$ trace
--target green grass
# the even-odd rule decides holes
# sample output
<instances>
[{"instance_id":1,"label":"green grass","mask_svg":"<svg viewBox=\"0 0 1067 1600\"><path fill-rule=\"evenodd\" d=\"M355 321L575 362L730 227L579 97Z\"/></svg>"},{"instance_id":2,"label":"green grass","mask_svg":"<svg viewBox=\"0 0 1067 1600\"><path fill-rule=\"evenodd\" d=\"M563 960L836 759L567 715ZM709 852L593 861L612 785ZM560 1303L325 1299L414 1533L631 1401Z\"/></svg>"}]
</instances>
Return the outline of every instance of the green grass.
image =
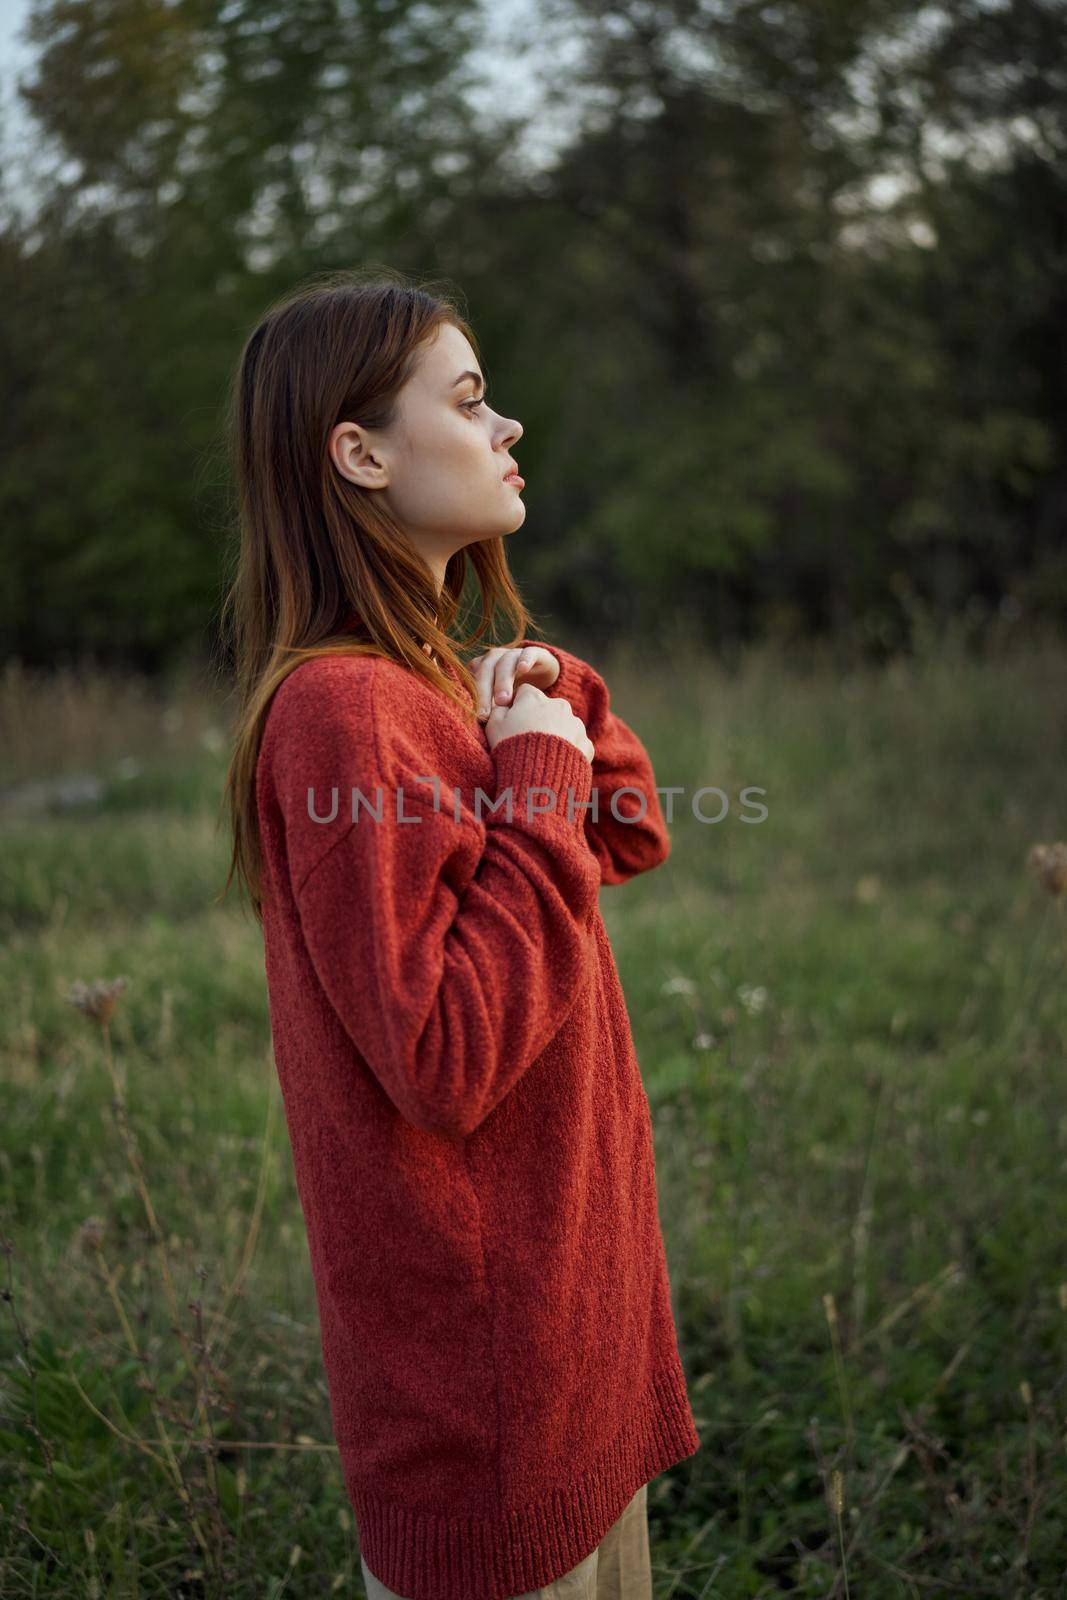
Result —
<instances>
[{"instance_id":1,"label":"green grass","mask_svg":"<svg viewBox=\"0 0 1067 1600\"><path fill-rule=\"evenodd\" d=\"M649 1488L656 1600L725 1600L771 1596L1061 1596L1067 1567L1067 1473L1064 1468L1067 1289L1064 1230L1067 913L1026 864L1031 845L1064 837L1066 647L1049 638L976 656L953 635L885 668L839 671L815 657L756 647L728 668L685 651L601 663L617 710L643 733L662 784L682 785L665 866L601 896L653 1110L660 1198L680 1337L703 1449ZM235 901L214 904L228 869L227 834L217 821L226 754L221 707L186 686L158 705L141 685L107 682L37 684L9 674L0 690L7 782L89 769L105 780L101 802L81 813L3 816L0 1038L5 1066L0 1191L6 1251L0 1418L0 1591L6 1596L359 1596L357 1535L333 1449L305 1237L271 1056L260 932ZM117 1123L104 1033L63 998L73 980L127 975L110 1027L113 1057L165 1242L179 1316L176 1331L144 1202ZM704 784L725 789L733 812L718 826L695 821L688 800ZM738 821L742 786L764 787L765 823ZM198 1444L209 1433L220 1443L213 1465Z\"/></svg>"}]
</instances>

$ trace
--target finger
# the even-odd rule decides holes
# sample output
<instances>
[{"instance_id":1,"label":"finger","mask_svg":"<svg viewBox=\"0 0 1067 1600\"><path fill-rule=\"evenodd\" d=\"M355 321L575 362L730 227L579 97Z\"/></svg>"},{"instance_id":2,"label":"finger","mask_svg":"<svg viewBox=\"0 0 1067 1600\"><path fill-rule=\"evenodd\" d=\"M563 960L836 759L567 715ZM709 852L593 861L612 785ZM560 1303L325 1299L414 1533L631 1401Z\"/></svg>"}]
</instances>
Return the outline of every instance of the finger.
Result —
<instances>
[{"instance_id":1,"label":"finger","mask_svg":"<svg viewBox=\"0 0 1067 1600\"><path fill-rule=\"evenodd\" d=\"M531 648L511 649L498 661L495 676L495 685L494 700L496 704L510 704L514 697L515 677L532 664L534 657Z\"/></svg>"},{"instance_id":2,"label":"finger","mask_svg":"<svg viewBox=\"0 0 1067 1600\"><path fill-rule=\"evenodd\" d=\"M498 658L499 652L489 651L478 657L472 659L469 663L476 685L476 701L478 718L487 717L492 706L493 686L493 678L495 667L495 658Z\"/></svg>"}]
</instances>

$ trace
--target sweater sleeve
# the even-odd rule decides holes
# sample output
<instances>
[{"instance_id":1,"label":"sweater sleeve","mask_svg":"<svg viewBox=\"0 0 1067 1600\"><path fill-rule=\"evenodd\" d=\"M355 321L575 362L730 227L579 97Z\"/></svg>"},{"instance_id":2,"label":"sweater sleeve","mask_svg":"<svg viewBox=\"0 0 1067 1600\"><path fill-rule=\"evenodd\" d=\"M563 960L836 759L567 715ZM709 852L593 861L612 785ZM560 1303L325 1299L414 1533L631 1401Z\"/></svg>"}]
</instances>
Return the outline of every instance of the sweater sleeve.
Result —
<instances>
[{"instance_id":1,"label":"sweater sleeve","mask_svg":"<svg viewBox=\"0 0 1067 1600\"><path fill-rule=\"evenodd\" d=\"M597 796L596 813L591 809L586 812L585 830L587 841L600 863L602 884L615 885L663 863L671 853L668 829L656 787L656 780L649 754L634 730L611 710L609 689L601 676L587 662L560 647L535 639L522 639L522 645L538 645L550 651L561 665L557 681L545 692L551 697L564 697L584 723L595 750L591 777Z\"/></svg>"},{"instance_id":2,"label":"sweater sleeve","mask_svg":"<svg viewBox=\"0 0 1067 1600\"><path fill-rule=\"evenodd\" d=\"M326 747L347 807L352 786L376 809L345 815L327 843L293 784L285 825L297 910L310 960L338 1019L400 1113L420 1130L461 1137L475 1131L557 1034L593 967L589 923L599 895L599 868L582 835L592 784L592 764L577 746L556 733L528 732L502 739L495 750L495 796L464 796L457 820L454 794L443 781L433 795L418 751L377 710L372 684L373 747L353 729L323 706L315 722L316 739Z\"/></svg>"}]
</instances>

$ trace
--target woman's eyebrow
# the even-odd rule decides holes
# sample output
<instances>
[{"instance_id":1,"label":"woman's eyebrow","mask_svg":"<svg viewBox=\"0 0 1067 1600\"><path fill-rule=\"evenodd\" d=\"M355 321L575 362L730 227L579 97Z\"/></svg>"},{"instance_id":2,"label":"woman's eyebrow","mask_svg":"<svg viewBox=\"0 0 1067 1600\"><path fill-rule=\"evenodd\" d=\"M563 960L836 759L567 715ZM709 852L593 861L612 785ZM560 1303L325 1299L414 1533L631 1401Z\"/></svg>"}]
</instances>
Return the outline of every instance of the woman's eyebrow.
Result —
<instances>
[{"instance_id":1,"label":"woman's eyebrow","mask_svg":"<svg viewBox=\"0 0 1067 1600\"><path fill-rule=\"evenodd\" d=\"M484 388L485 382L484 377L478 372L467 370L459 375L451 387L454 388L466 379L473 379L476 383L480 383Z\"/></svg>"}]
</instances>

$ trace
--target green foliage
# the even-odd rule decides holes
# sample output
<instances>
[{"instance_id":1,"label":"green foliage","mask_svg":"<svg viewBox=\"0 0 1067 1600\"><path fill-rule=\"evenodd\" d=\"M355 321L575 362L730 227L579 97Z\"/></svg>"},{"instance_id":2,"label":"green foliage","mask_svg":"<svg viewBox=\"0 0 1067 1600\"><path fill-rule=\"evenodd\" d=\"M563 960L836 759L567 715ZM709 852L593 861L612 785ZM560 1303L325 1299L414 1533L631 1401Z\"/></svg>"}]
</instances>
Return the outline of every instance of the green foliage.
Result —
<instances>
[{"instance_id":1,"label":"green foliage","mask_svg":"<svg viewBox=\"0 0 1067 1600\"><path fill-rule=\"evenodd\" d=\"M718 641L773 627L841 632L855 622L874 655L907 642L899 577L950 617L974 597L1063 621L1067 614L1064 556L1064 101L1055 66L1067 49L1067 8L978 0L954 11L909 0L799 0L783 6L617 7L608 26L592 0L543 0L536 36L547 65L540 110L474 100L475 58L492 18L455 0L381 4L283 0L265 13L247 0L110 0L90 7L45 0L32 11L38 71L22 97L52 161L22 208L7 196L0 227L5 448L0 459L0 653L43 662L89 655L152 669L200 654L213 635L234 508L221 434L226 389L244 337L273 294L322 268L377 261L460 285L480 334L500 407L520 419L528 517L513 562L533 605L603 641L619 626L653 640L680 615ZM542 120L557 133L557 157L539 165L517 151Z\"/></svg>"},{"instance_id":2,"label":"green foliage","mask_svg":"<svg viewBox=\"0 0 1067 1600\"><path fill-rule=\"evenodd\" d=\"M660 1200L679 1334L703 1448L649 1486L655 1589L661 1600L845 1592L886 1600L915 1589L1055 1596L1064 1545L1061 1386L1067 1303L1059 1230L1063 1168L1064 908L1026 868L1030 845L1062 836L1064 649L1052 638L978 657L964 635L917 625L913 658L841 674L814 653L755 646L731 669L688 649L605 662L575 640L611 682L613 705L646 739L661 786L676 785L670 856L660 869L601 895L653 1114ZM6 1300L0 1343L0 1589L12 1596L313 1596L360 1593L358 1537L333 1448L306 1241L271 1055L260 933L232 900L216 905L229 858L216 825L218 707L184 704L147 715L137 694L84 677L79 689L7 688L4 703L23 775L61 770L70 753L53 731L70 718L108 777L116 750L140 766L117 805L107 785L94 812L3 821L0 1049L5 1061L0 1158ZM106 1039L63 998L73 979L128 975L110 1024L109 1045L171 1266L177 1315L165 1292L160 1250L116 1122ZM732 805L721 824L700 824L689 802L702 785L721 786ZM737 799L746 784L765 788L766 822L744 825ZM179 1495L163 1436L181 1464L188 1500Z\"/></svg>"}]
</instances>

